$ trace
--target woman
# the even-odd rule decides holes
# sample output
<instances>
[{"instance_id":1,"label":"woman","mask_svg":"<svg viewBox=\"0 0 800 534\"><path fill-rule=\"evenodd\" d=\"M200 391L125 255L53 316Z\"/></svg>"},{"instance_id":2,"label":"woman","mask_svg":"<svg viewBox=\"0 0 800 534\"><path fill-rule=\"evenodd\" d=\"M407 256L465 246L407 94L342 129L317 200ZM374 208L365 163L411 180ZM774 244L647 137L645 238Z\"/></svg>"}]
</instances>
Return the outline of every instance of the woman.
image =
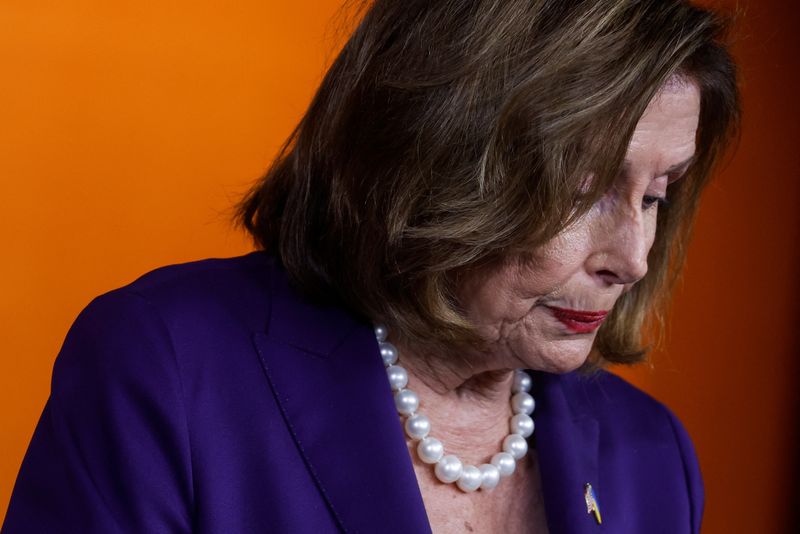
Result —
<instances>
[{"instance_id":1,"label":"woman","mask_svg":"<svg viewBox=\"0 0 800 534\"><path fill-rule=\"evenodd\" d=\"M165 267L94 300L77 318L54 365L52 390L17 480L3 532L596 532L698 532L702 513L702 482L690 440L671 411L601 368L608 363L634 363L643 357L641 331L678 272L698 196L738 121L735 75L717 16L678 0L606 0L555 2L508 0L503 2L376 0L332 66L308 110L273 166L241 203L240 220L263 250L242 257Z\"/></svg>"}]
</instances>

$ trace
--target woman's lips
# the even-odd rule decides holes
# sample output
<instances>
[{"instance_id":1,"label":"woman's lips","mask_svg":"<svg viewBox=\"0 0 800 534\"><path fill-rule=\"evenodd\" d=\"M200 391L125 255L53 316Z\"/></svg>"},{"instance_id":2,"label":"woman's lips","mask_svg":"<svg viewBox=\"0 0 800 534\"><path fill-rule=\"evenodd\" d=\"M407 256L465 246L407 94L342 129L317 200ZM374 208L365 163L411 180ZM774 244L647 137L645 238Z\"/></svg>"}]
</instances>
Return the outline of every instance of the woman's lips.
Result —
<instances>
[{"instance_id":1,"label":"woman's lips","mask_svg":"<svg viewBox=\"0 0 800 534\"><path fill-rule=\"evenodd\" d=\"M548 307L556 318L570 330L575 333L590 333L596 330L602 324L609 311L585 311L560 308L549 306Z\"/></svg>"}]
</instances>

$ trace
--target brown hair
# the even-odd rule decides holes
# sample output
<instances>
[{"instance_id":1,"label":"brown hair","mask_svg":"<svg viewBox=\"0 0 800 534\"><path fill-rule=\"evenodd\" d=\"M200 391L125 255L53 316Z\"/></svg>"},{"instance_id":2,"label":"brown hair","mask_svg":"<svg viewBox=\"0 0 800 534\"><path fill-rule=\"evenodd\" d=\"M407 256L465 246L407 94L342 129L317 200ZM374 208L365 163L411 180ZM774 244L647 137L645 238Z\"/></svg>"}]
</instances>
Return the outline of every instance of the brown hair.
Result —
<instances>
[{"instance_id":1,"label":"brown hair","mask_svg":"<svg viewBox=\"0 0 800 534\"><path fill-rule=\"evenodd\" d=\"M719 15L678 0L437 0L374 0L328 71L308 109L268 171L239 204L238 217L259 246L279 257L295 287L314 300L340 303L361 316L396 327L406 342L449 349L482 342L454 297L460 275L541 246L593 205L616 180L632 133L647 104L668 79L677 75L697 84L702 96L696 155L684 178L669 186L670 205L660 208L656 240L648 257L649 274L619 300L597 337L592 363L633 362L643 357L641 331L646 317L666 295L680 270L699 194L737 126L739 114L735 67L724 43L726 25ZM577 194L584 179L593 174L589 194Z\"/></svg>"}]
</instances>

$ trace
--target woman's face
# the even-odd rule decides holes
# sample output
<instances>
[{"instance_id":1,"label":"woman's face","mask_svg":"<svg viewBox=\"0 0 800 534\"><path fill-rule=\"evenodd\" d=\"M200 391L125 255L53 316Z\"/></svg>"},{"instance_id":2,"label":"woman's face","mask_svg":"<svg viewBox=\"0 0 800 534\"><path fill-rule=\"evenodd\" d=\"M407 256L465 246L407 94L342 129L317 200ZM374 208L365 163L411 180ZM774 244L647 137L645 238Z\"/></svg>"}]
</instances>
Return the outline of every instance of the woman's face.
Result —
<instances>
[{"instance_id":1,"label":"woman's face","mask_svg":"<svg viewBox=\"0 0 800 534\"><path fill-rule=\"evenodd\" d=\"M508 367L522 367L555 372L565 372L577 368L586 360L605 312L609 312L619 297L646 274L648 253L654 241L659 200L665 198L668 184L683 173L694 153L700 105L700 92L693 83L676 81L667 84L650 103L637 125L626 154L624 170L616 185L579 220L533 254L533 261L510 259L491 273L469 279L461 288L462 302L469 317L492 344L492 352L507 361Z\"/></svg>"}]
</instances>

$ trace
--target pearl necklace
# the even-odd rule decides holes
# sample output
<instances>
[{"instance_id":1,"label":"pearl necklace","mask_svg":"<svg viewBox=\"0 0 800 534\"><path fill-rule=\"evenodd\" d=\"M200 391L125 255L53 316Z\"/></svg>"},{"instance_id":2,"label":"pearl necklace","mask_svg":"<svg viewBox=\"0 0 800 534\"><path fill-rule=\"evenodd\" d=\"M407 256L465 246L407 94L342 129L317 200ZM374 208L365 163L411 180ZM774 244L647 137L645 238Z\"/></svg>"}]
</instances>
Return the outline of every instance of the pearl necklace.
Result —
<instances>
[{"instance_id":1,"label":"pearl necklace","mask_svg":"<svg viewBox=\"0 0 800 534\"><path fill-rule=\"evenodd\" d=\"M429 418L416 410L420 407L418 394L407 388L408 372L398 364L398 349L387 341L388 329L383 325L375 325L374 330L390 385L394 393L394 401L398 413L404 420L404 431L412 441L417 442L416 449L419 459L428 464L435 464L434 473L439 481L450 484L455 482L458 488L465 492L472 492L478 489L489 490L497 486L501 478L510 476L515 470L516 462L528 453L527 439L534 431L534 421L530 416L535 406L534 399L529 393L532 384L530 376L520 369L515 370L510 404L514 414L509 421L510 432L503 441L502 451L495 454L489 462L479 466L465 465L456 455L446 455L441 441L429 436L431 425Z\"/></svg>"}]
</instances>

